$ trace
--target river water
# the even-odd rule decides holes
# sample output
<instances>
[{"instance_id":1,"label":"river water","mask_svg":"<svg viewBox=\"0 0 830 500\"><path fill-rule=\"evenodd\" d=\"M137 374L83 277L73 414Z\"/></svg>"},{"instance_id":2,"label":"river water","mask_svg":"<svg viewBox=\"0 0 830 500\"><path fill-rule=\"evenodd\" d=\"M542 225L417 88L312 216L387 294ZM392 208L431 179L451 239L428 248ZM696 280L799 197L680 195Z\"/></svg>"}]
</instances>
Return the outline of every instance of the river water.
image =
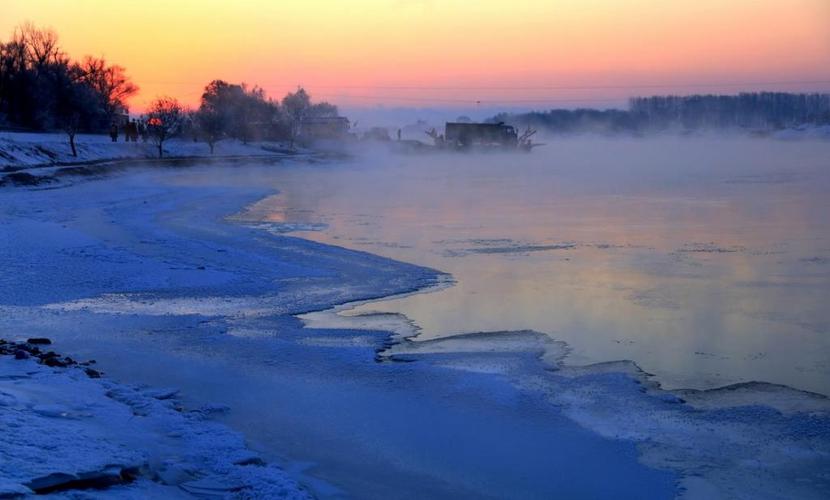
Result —
<instances>
[{"instance_id":1,"label":"river water","mask_svg":"<svg viewBox=\"0 0 830 500\"><path fill-rule=\"evenodd\" d=\"M438 269L450 274L455 284L440 290L362 305L349 313L392 312L404 314L417 327L419 340L470 332L532 329L569 343L569 365L632 359L667 387L709 388L744 381L767 381L830 395L830 143L777 141L761 139L583 139L555 140L528 155L414 155L368 154L341 163L278 168L271 180L281 192L254 205L250 212L279 231Z\"/></svg>"},{"instance_id":2,"label":"river water","mask_svg":"<svg viewBox=\"0 0 830 500\"><path fill-rule=\"evenodd\" d=\"M181 389L184 408L229 409L222 417L265 459L282 465L321 498L670 498L682 491L707 499L715 491L758 499L784 490L799 498L827 498L826 400L759 383L740 390L681 394L688 404L620 373L634 374L629 363L546 372L536 358L543 343L533 334L469 336L454 341L417 342L463 332L532 329L568 343L570 365L631 358L669 387L707 387L747 380L763 380L828 393L830 255L828 143L691 139L612 140L588 138L555 141L529 155L394 155L370 151L341 162L227 162L178 168L134 168L100 181L70 180L59 189L0 191L0 331L14 338L49 337L56 352L96 362L111 380ZM446 271L453 281L446 287L364 304L343 313L349 330L304 328L295 315L361 299L411 291L434 283L434 274L422 268L294 238L274 238L264 228ZM403 324L415 327L416 340L391 345L386 334L359 328L397 329ZM377 362L377 349L388 349L413 362ZM367 316L372 310L398 313Z\"/></svg>"}]
</instances>

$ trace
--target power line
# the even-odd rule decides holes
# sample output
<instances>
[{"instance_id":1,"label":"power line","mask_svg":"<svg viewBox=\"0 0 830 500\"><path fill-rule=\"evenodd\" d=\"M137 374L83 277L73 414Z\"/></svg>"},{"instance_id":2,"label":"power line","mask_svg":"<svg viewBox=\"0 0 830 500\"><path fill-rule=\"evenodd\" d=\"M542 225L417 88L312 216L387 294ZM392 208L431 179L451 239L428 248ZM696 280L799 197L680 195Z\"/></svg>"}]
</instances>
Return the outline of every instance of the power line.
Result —
<instances>
[{"instance_id":1,"label":"power line","mask_svg":"<svg viewBox=\"0 0 830 500\"><path fill-rule=\"evenodd\" d=\"M786 85L813 85L830 84L830 80L815 80L811 81L741 82L705 83L681 84L642 84L620 85L592 85L570 86L376 86L308 86L316 88L361 89L404 90L487 90L514 91L553 90L605 90L651 88L673 88L738 87Z\"/></svg>"},{"instance_id":2,"label":"power line","mask_svg":"<svg viewBox=\"0 0 830 500\"><path fill-rule=\"evenodd\" d=\"M619 104L627 100L629 96L620 96L613 98L548 98L544 97L519 99L430 97L424 96L372 94L350 94L349 90L401 90L425 92L430 91L526 91L607 90L662 89L732 87L780 86L803 85L829 85L830 80L803 80L798 81L732 82L678 84L662 84L652 83L646 84L616 85L550 86L397 86L371 85L307 85L317 99L336 100L362 100L392 103L403 102L445 104L464 104L469 106L528 105L540 106L562 104L598 103ZM297 88L296 84L270 83L256 86L271 90ZM145 85L184 85L200 88L201 84L189 82L145 82ZM190 90L178 92L187 96L201 95L202 90ZM316 89L325 90L332 90L332 92L317 93Z\"/></svg>"},{"instance_id":3,"label":"power line","mask_svg":"<svg viewBox=\"0 0 830 500\"><path fill-rule=\"evenodd\" d=\"M473 91L477 90L520 91L567 90L613 90L663 88L698 88L731 87L781 86L804 85L830 85L830 80L802 80L800 81L767 81L676 83L652 83L609 85L543 85L521 86L441 86L419 85L321 85L307 84L306 87L320 89L351 90L411 90L426 91L430 90L443 91ZM270 82L256 85L265 88L291 88L298 87L297 83L284 83ZM161 81L155 82L150 81L143 84L156 85L201 85L204 83L173 81L165 82Z\"/></svg>"},{"instance_id":4,"label":"power line","mask_svg":"<svg viewBox=\"0 0 830 500\"><path fill-rule=\"evenodd\" d=\"M622 100L621 98L606 98L560 99L549 99L545 98L533 99L508 99L504 100L496 99L453 99L405 97L397 96L375 95L325 94L318 94L314 97L332 99L372 99L370 100L385 99L412 102L433 102L456 103L463 103L475 105L482 104L489 104L532 103L538 104L553 103L605 102L618 102Z\"/></svg>"}]
</instances>

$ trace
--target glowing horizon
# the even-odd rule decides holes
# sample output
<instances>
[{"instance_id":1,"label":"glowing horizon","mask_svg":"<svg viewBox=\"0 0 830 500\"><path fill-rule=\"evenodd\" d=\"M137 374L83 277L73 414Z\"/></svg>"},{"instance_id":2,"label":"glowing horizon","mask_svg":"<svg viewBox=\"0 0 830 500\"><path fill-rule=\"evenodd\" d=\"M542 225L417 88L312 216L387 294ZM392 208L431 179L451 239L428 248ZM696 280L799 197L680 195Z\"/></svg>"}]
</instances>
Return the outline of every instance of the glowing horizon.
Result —
<instances>
[{"instance_id":1,"label":"glowing horizon","mask_svg":"<svg viewBox=\"0 0 830 500\"><path fill-rule=\"evenodd\" d=\"M67 53L75 59L87 54L105 56L110 62L122 65L142 91L130 102L137 111L157 95L170 95L189 105L196 104L205 84L215 78L260 85L274 98L302 84L315 98L349 106L399 105L410 106L474 106L477 101L490 106L562 107L590 102L601 108L631 95L756 90L827 91L830 85L830 3L825 0L732 0L725 6L721 0L679 0L671 2L651 0L477 1L354 0L346 3L308 0L300 4L264 1L231 2L185 0L168 5L160 0L114 3L103 0L12 0L3 3L0 38L7 41L15 26L27 21L56 30Z\"/></svg>"}]
</instances>

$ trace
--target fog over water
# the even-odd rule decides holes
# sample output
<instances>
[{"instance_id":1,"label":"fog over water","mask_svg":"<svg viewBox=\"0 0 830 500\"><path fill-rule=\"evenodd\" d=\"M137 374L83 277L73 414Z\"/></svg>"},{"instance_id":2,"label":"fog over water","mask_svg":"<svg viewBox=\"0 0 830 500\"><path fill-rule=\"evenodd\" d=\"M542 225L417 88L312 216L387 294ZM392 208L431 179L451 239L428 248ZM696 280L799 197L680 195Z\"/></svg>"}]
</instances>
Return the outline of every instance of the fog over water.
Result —
<instances>
[{"instance_id":1,"label":"fog over water","mask_svg":"<svg viewBox=\"0 0 830 500\"><path fill-rule=\"evenodd\" d=\"M530 154L363 155L341 163L275 169L273 182L281 192L251 207L249 216L272 222L275 231L291 231L301 237L373 253L451 273L454 285L441 290L363 305L348 314L376 311L402 313L420 329L419 340L467 332L533 329L567 342L573 350L568 359L572 365L630 358L669 387L707 388L743 381L760 380L830 394L830 186L830 143L755 139L615 139L579 138L554 140Z\"/></svg>"}]
</instances>

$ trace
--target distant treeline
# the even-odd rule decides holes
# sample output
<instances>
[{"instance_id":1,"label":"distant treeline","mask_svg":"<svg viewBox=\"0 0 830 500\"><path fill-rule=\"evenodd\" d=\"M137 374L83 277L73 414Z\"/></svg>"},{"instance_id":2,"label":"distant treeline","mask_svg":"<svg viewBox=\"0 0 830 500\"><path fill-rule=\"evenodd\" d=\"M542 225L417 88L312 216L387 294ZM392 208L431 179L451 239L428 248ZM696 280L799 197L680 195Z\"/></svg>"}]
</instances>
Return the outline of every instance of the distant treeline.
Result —
<instances>
[{"instance_id":1,"label":"distant treeline","mask_svg":"<svg viewBox=\"0 0 830 500\"><path fill-rule=\"evenodd\" d=\"M72 153L76 154L75 137L78 132L110 133L115 141L120 128L126 134L140 129L145 140L152 139L161 154L163 141L181 134L208 143L212 152L217 141L225 137L236 138L244 142L251 140L281 140L292 141L298 136L302 120L338 115L337 107L327 103L312 103L310 96L301 87L279 100L269 99L261 88L217 80L210 82L204 89L198 109L187 110L173 97L157 97L136 123L129 122L126 100L138 92L138 88L127 76L123 67L109 64L104 58L86 57L79 61L73 61L60 49L57 33L48 29L40 29L28 23L15 29L9 42L0 42L0 130L50 131L61 130L67 134Z\"/></svg>"},{"instance_id":2,"label":"distant treeline","mask_svg":"<svg viewBox=\"0 0 830 500\"><path fill-rule=\"evenodd\" d=\"M629 100L629 110L564 109L516 114L502 113L493 117L490 121L507 123L560 133L598 132L603 133L644 133L664 130L689 131L704 129L740 129L759 132L809 125L830 125L830 94L807 94L762 92L764 93L743 93L736 95L706 95L638 97Z\"/></svg>"}]
</instances>

